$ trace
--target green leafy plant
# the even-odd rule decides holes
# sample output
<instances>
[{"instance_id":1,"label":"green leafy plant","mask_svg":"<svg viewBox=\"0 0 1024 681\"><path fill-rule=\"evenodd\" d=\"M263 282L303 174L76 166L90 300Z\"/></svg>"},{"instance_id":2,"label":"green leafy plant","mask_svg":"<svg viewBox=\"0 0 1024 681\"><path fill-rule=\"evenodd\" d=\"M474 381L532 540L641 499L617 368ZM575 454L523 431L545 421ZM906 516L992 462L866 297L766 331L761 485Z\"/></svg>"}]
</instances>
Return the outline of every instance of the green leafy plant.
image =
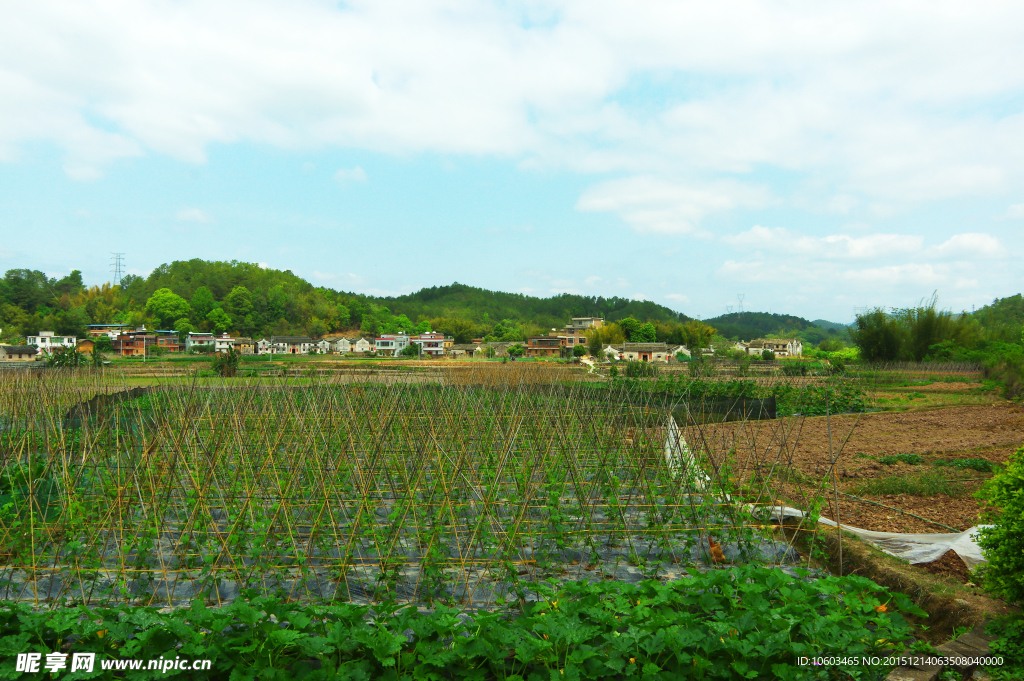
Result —
<instances>
[{"instance_id":1,"label":"green leafy plant","mask_svg":"<svg viewBox=\"0 0 1024 681\"><path fill-rule=\"evenodd\" d=\"M959 458L951 460L941 460L933 462L935 466L950 467L959 470L966 470L968 469L980 472L990 472L994 470L994 466L990 461L980 458Z\"/></svg>"},{"instance_id":2,"label":"green leafy plant","mask_svg":"<svg viewBox=\"0 0 1024 681\"><path fill-rule=\"evenodd\" d=\"M982 580L987 589L1013 603L1024 603L1024 448L1020 448L1011 456L1007 466L986 482L976 495L986 503L982 518L993 526L980 530L977 541L988 561L980 569Z\"/></svg>"}]
</instances>

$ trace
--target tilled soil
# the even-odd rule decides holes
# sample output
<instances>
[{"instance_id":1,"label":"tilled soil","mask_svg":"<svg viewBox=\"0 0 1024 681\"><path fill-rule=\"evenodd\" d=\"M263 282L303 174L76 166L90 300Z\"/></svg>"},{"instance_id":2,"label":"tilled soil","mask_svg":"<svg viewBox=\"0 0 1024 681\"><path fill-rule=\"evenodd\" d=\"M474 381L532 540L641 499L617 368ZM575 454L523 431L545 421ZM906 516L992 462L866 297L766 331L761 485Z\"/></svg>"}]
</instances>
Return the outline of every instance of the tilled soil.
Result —
<instances>
[{"instance_id":1,"label":"tilled soil","mask_svg":"<svg viewBox=\"0 0 1024 681\"><path fill-rule=\"evenodd\" d=\"M838 519L843 524L870 530L907 533L945 533L965 530L981 522L982 502L972 496L991 474L934 465L938 462L977 457L1001 465L1024 443L1024 406L1007 402L907 412L886 412L807 418L800 420L755 421L687 429L687 442L707 441L713 451L722 452L734 447L736 471L759 472L777 483L768 485L780 497L801 507L831 478L836 481L840 492L861 497L839 496ZM866 482L893 476L917 476L927 473L958 481L963 494L955 496L941 494L925 497L910 494L870 495L859 491ZM955 561L947 556L927 569L943 571L966 581L968 572L956 555ZM922 459L921 464L882 464L878 458L899 454L918 454ZM835 497L830 493L821 515L836 520ZM935 390L946 392L958 384L936 383ZM932 385L917 390L931 390Z\"/></svg>"}]
</instances>

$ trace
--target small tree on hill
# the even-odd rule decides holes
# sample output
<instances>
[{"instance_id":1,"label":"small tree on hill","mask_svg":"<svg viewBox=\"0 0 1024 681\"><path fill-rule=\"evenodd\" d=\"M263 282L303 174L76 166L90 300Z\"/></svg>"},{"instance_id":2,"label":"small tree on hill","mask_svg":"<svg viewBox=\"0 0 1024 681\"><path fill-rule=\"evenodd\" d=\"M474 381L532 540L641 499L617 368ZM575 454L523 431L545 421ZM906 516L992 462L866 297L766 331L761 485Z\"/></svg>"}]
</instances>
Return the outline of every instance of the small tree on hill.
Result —
<instances>
[{"instance_id":1,"label":"small tree on hill","mask_svg":"<svg viewBox=\"0 0 1024 681\"><path fill-rule=\"evenodd\" d=\"M976 495L987 503L982 519L995 524L990 528L984 528L979 532L977 540L988 563L979 569L985 587L1011 603L1024 603L1024 448L1020 448L1010 459L1006 468L991 478Z\"/></svg>"}]
</instances>

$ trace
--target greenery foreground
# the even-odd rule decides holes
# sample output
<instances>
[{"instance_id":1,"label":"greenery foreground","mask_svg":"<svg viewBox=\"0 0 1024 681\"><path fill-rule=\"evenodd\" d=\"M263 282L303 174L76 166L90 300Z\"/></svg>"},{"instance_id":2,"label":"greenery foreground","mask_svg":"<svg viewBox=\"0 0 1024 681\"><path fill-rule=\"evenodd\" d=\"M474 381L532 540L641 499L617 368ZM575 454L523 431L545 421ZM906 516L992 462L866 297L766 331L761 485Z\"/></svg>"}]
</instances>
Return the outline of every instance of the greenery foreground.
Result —
<instances>
[{"instance_id":1,"label":"greenery foreground","mask_svg":"<svg viewBox=\"0 0 1024 681\"><path fill-rule=\"evenodd\" d=\"M867 579L855 576L815 578L802 569L793 577L778 569L746 565L689 574L689 578L667 583L648 581L633 585L618 582L523 585L516 599L499 611L468 616L441 605L428 614L390 602L372 607L347 604L300 605L280 596L260 596L251 591L224 608L207 608L199 598L189 607L166 612L144 607L81 607L38 611L25 604L6 603L0 611L0 653L11 659L18 653L85 652L98 654L93 675L71 674L63 678L163 678L161 671L118 672L100 669L101 660L181 658L212 660L212 671L171 673L179 678L284 679L500 679L504 681L537 681L553 679L882 679L891 667L886 657L927 652L928 644L914 643L905 615L926 615L901 594L891 593ZM845 661L820 667L802 658L837 657ZM7 665L0 669L0 678L18 678L20 674Z\"/></svg>"}]
</instances>

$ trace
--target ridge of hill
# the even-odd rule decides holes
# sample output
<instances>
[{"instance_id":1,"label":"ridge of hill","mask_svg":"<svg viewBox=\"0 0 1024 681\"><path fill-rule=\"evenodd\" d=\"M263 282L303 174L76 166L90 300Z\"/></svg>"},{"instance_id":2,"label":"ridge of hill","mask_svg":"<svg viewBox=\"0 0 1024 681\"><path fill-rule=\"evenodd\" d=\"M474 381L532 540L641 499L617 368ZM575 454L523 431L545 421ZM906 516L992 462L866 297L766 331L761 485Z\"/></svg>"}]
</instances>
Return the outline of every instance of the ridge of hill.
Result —
<instances>
[{"instance_id":1,"label":"ridge of hill","mask_svg":"<svg viewBox=\"0 0 1024 681\"><path fill-rule=\"evenodd\" d=\"M519 293L492 291L455 282L450 285L425 288L413 293L396 297L372 298L373 302L387 307L394 314L404 314L411 319L459 316L477 322L488 320L493 322L504 319L530 321L543 327L562 326L572 317L603 317L608 321L617 321L632 316L642 321L679 322L688 321L690 317L650 301L613 297L588 296L564 293L547 298L541 298Z\"/></svg>"}]
</instances>

